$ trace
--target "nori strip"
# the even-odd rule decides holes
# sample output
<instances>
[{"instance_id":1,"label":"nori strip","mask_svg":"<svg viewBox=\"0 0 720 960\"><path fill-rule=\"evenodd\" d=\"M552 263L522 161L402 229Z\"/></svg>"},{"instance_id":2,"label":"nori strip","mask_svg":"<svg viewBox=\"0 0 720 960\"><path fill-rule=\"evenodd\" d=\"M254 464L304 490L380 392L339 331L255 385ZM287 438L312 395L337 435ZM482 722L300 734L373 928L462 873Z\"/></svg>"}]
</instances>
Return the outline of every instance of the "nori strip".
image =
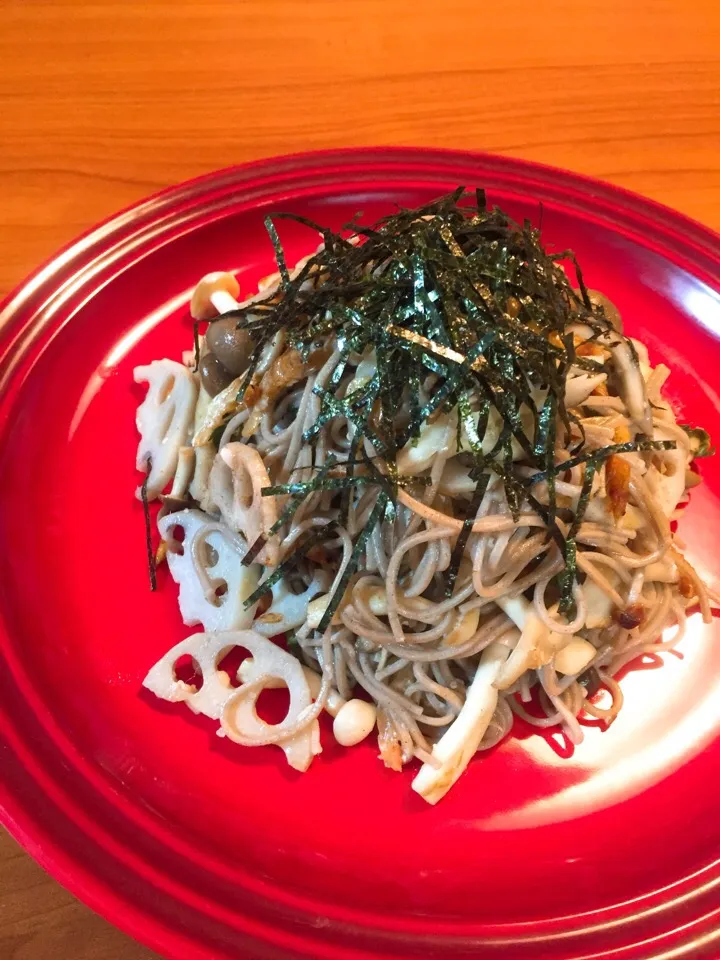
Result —
<instances>
[{"instance_id":1,"label":"nori strip","mask_svg":"<svg viewBox=\"0 0 720 960\"><path fill-rule=\"evenodd\" d=\"M327 628L333 616L343 597L350 579L356 569L368 538L379 521L384 514L390 502L386 493L381 491L366 524L359 534L354 544L352 553L341 579L332 597L318 626L317 631L322 634Z\"/></svg>"},{"instance_id":2,"label":"nori strip","mask_svg":"<svg viewBox=\"0 0 720 960\"><path fill-rule=\"evenodd\" d=\"M670 450L676 448L676 441L671 441L634 440L619 444L614 444L578 455L556 465L550 470L541 471L522 481L529 486L548 479L549 474L556 476L579 465L592 461L598 462L606 459L615 454L651 450Z\"/></svg>"},{"instance_id":3,"label":"nori strip","mask_svg":"<svg viewBox=\"0 0 720 960\"><path fill-rule=\"evenodd\" d=\"M541 245L539 232L527 222L518 226L498 208L489 208L483 189L468 193L459 188L417 209L401 209L370 226L346 225L356 241L295 214L275 214L265 220L282 280L280 288L261 300L226 313L252 336L255 348L238 394L240 400L255 376L262 352L281 329L285 331L288 343L306 357L318 337L334 336L341 360L324 385L313 390L321 401L317 422L304 433L304 442L313 444L324 425L339 416L353 424L348 461L344 473L324 467L308 481L274 485L263 493L290 497L271 533L289 521L305 497L322 490L339 491L339 522L345 523L355 489L377 484L385 516L408 478L397 477L396 452L415 440L436 415L457 409L457 450L464 432L469 444L477 495L493 473L501 477L511 511L516 516L525 500L546 522L549 532L566 556L569 590L575 581L572 536L565 537L556 521L555 479L567 469L586 463L586 479L613 453L674 447L672 441L637 440L583 453L583 431L569 461L555 464L556 424L569 434L580 418L563 404L569 367L597 370L594 360L576 356L571 324L590 325L595 338L611 327L601 308L591 303L581 271L572 252L549 253ZM322 234L324 247L311 256L294 277L290 276L275 224L276 220L292 220ZM345 398L337 393L351 355L365 356L375 350L376 374ZM515 443L538 472L529 479L519 476L513 458ZM491 450L482 451L492 409L500 419L501 430ZM533 484L544 480L548 483L548 506L532 495ZM454 554L447 580L451 591L461 556ZM566 260L574 269L578 289L574 290L561 264ZM581 499L569 526L579 526L584 510ZM377 457L366 457L365 441L372 446Z\"/></svg>"},{"instance_id":4,"label":"nori strip","mask_svg":"<svg viewBox=\"0 0 720 960\"><path fill-rule=\"evenodd\" d=\"M265 217L264 223L274 248L276 262L280 273L283 287L287 289L290 284L290 276L285 259L283 249L278 234L271 217Z\"/></svg>"},{"instance_id":5,"label":"nori strip","mask_svg":"<svg viewBox=\"0 0 720 960\"><path fill-rule=\"evenodd\" d=\"M150 473L152 466L152 461L149 456L146 461L147 471L141 487L141 500L143 508L145 533L145 541L151 592L157 589L155 556L152 543L152 526L147 491Z\"/></svg>"},{"instance_id":6,"label":"nori strip","mask_svg":"<svg viewBox=\"0 0 720 960\"><path fill-rule=\"evenodd\" d=\"M261 534L256 539L246 552L241 561L241 566L250 566L267 543L267 538Z\"/></svg>"},{"instance_id":7,"label":"nori strip","mask_svg":"<svg viewBox=\"0 0 720 960\"><path fill-rule=\"evenodd\" d=\"M332 522L327 525L313 532L308 536L299 541L292 552L277 566L269 577L259 585L253 593L242 602L246 609L263 596L270 592L273 586L287 573L295 568L300 557L313 547L330 538L334 533L334 525Z\"/></svg>"},{"instance_id":8,"label":"nori strip","mask_svg":"<svg viewBox=\"0 0 720 960\"><path fill-rule=\"evenodd\" d=\"M200 358L199 325L200 321L194 320L193 325L194 358L194 371L196 374L199 370Z\"/></svg>"},{"instance_id":9,"label":"nori strip","mask_svg":"<svg viewBox=\"0 0 720 960\"><path fill-rule=\"evenodd\" d=\"M445 594L448 599L452 596L460 565L471 530L478 510L485 494L490 478L490 473L484 473L478 479L471 503L468 515L458 536L451 555L450 563L446 576L446 583Z\"/></svg>"}]
</instances>

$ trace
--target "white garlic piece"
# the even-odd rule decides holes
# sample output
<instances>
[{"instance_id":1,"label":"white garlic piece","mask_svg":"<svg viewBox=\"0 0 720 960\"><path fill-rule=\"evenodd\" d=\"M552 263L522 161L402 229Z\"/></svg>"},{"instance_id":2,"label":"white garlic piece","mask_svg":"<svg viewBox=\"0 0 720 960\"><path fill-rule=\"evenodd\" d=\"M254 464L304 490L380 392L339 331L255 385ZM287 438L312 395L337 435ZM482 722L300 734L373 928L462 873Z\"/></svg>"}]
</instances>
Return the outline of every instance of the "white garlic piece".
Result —
<instances>
[{"instance_id":1,"label":"white garlic piece","mask_svg":"<svg viewBox=\"0 0 720 960\"><path fill-rule=\"evenodd\" d=\"M368 736L375 727L376 719L376 709L374 705L359 699L353 699L344 703L338 711L333 724L333 733L337 742L343 746L352 746L360 742Z\"/></svg>"},{"instance_id":2,"label":"white garlic piece","mask_svg":"<svg viewBox=\"0 0 720 960\"><path fill-rule=\"evenodd\" d=\"M327 594L313 600L308 604L306 622L311 629L317 629L331 600L331 596Z\"/></svg>"},{"instance_id":3,"label":"white garlic piece","mask_svg":"<svg viewBox=\"0 0 720 960\"><path fill-rule=\"evenodd\" d=\"M474 608L459 617L458 620L445 639L446 644L452 646L458 646L470 639L477 629L479 621L480 612L480 608Z\"/></svg>"},{"instance_id":4,"label":"white garlic piece","mask_svg":"<svg viewBox=\"0 0 720 960\"><path fill-rule=\"evenodd\" d=\"M579 638L574 638L555 655L553 664L556 671L565 675L576 675L583 671L596 655L596 648L586 640Z\"/></svg>"}]
</instances>

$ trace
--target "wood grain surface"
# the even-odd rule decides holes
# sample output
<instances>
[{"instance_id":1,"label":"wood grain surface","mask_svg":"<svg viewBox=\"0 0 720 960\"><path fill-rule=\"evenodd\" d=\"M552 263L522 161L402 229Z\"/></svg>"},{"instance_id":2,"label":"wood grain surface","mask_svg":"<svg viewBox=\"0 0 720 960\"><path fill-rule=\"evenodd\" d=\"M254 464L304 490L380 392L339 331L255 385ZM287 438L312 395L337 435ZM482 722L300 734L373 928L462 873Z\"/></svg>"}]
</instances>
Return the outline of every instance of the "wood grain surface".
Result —
<instances>
[{"instance_id":1,"label":"wood grain surface","mask_svg":"<svg viewBox=\"0 0 720 960\"><path fill-rule=\"evenodd\" d=\"M0 297L77 232L160 187L223 166L274 154L348 145L413 144L489 150L558 165L615 182L666 203L720 230L720 3L716 0L504 0L491 4L473 0L245 0L188 3L181 0L0 0ZM57 886L6 836L0 840L0 956L9 960L138 960L154 956L106 924Z\"/></svg>"}]
</instances>

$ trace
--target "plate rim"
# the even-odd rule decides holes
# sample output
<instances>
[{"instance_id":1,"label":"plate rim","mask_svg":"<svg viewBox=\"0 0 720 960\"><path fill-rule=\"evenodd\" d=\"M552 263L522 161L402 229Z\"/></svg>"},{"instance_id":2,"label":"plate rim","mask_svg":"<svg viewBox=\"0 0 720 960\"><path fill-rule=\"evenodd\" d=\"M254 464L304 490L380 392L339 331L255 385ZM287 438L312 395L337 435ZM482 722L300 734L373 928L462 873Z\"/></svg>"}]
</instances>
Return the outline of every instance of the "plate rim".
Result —
<instances>
[{"instance_id":1,"label":"plate rim","mask_svg":"<svg viewBox=\"0 0 720 960\"><path fill-rule=\"evenodd\" d=\"M496 171L515 180L521 193L532 194L532 183L586 195L591 208L608 207L608 218L614 210L624 223L649 224L664 237L663 250L673 249L691 265L694 273L705 272L716 284L720 278L720 236L711 229L655 201L622 188L555 167L483 152L415 147L365 147L296 153L224 168L163 189L109 217L65 245L12 290L0 304L0 363L13 347L24 346L26 338L35 334L34 325L23 323L23 313L33 309L41 314L52 300L58 281L68 283L91 257L112 240L118 257L131 242L139 242L167 210L171 221L183 210L203 209L202 198L216 190L261 178L291 187L294 181L301 182L310 169L332 170L346 180L351 172L385 161L397 165L397 185L408 181L413 169L438 180L441 165L450 174L454 165L476 163L484 176ZM0 821L43 867L81 899L116 925L156 949L166 951L172 943L173 956L208 957L203 947L180 936L156 918L136 908L96 878L82 863L69 860L66 850L30 814L26 814L8 786L0 785ZM0 385L13 373L12 364L0 376ZM1 746L6 755L11 748L7 743ZM5 717L0 702L0 717Z\"/></svg>"},{"instance_id":2,"label":"plate rim","mask_svg":"<svg viewBox=\"0 0 720 960\"><path fill-rule=\"evenodd\" d=\"M127 225L128 221L151 215L174 200L190 197L210 186L237 177L237 173L287 175L315 162L330 166L353 160L369 162L375 159L389 158L399 163L431 161L473 161L508 172L514 168L521 179L533 177L556 185L571 184L584 189L598 202L615 201L624 211L639 214L667 231L682 224L686 229L684 246L695 245L720 267L720 232L662 202L606 180L546 163L493 152L417 146L374 146L370 145L301 151L260 158L219 168L162 188L110 214L76 236L45 259L0 299L0 338L9 318L9 308L18 309L15 300L41 277L51 278L49 268L73 254L82 253L110 233Z\"/></svg>"}]
</instances>

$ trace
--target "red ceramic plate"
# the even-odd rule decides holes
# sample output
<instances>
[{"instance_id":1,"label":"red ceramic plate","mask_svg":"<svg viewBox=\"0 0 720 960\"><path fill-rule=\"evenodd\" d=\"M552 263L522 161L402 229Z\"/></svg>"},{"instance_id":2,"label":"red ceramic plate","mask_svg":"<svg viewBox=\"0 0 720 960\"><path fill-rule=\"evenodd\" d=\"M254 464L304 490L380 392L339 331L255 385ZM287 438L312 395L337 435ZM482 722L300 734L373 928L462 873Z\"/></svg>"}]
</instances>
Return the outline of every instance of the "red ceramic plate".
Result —
<instances>
[{"instance_id":1,"label":"red ceramic plate","mask_svg":"<svg viewBox=\"0 0 720 960\"><path fill-rule=\"evenodd\" d=\"M572 753L555 734L544 738L523 730L472 766L449 795L433 809L410 791L411 772L396 775L381 767L371 742L347 752L330 744L306 776L291 772L277 749L246 750L214 737L211 723L140 692L147 667L184 635L173 584L164 577L155 596L147 588L141 511L136 499L133 366L162 356L178 357L191 340L187 295L200 274L216 269L236 271L246 291L271 268L272 250L262 225L266 213L289 210L337 226L359 211L371 219L401 205L417 205L459 184L487 186L491 201L537 221L541 203L545 241L576 250L589 284L605 291L620 307L628 328L673 370L669 387L685 418L720 434L717 373L720 368L720 243L704 228L634 195L572 175L511 160L448 152L378 149L292 157L226 171L168 191L110 220L72 245L27 281L0 309L3 368L0 401L0 698L4 820L11 831L51 873L99 912L167 956L178 958L496 958L695 958L720 956L720 824L717 781L720 770L720 647L718 631L693 617L678 656L668 655L662 668L630 671L623 683L627 706L609 732L588 727L586 742ZM720 462L703 462L704 479L680 525L690 556L703 576L716 587L720 566ZM312 247L315 238L290 223L281 228L291 262Z\"/></svg>"}]
</instances>

